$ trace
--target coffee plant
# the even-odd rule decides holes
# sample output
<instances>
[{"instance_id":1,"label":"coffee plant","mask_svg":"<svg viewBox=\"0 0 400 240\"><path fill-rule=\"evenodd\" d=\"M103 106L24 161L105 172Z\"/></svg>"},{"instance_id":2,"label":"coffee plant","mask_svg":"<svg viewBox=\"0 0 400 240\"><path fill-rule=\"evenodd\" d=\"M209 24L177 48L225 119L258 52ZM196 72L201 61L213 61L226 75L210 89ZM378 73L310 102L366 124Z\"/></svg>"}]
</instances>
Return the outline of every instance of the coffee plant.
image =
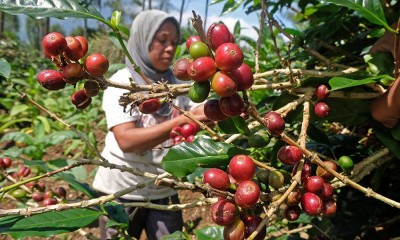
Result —
<instances>
[{"instance_id":1,"label":"coffee plant","mask_svg":"<svg viewBox=\"0 0 400 240\"><path fill-rule=\"evenodd\" d=\"M196 34L183 39L172 68L175 76L185 82L171 86L161 82L148 85L121 85L106 78L111 63L104 54L87 52L90 41L81 36L64 36L58 32L51 32L44 36L42 43L44 55L52 61L38 72L27 77L45 89L49 95L71 88L74 92L61 100L72 104L80 114L88 114L103 90L110 86L128 89L130 93L120 97L120 103L128 111L136 106L144 114L152 113L175 97L187 94L194 103L204 103L205 115L216 123L214 128L194 119L186 112L171 103L172 107L191 119L193 123L174 127L169 134L174 144L160 164L166 172L158 175L110 163L100 155L96 147L85 133L69 122L66 113L51 110L42 100L47 97L44 93L40 101L18 88L14 88L24 101L60 124L59 130L48 136L38 129L33 132L41 136L40 141L28 133L21 136L15 129L2 133L2 141L10 141L26 151L1 151L0 162L1 198L15 202L16 208L0 209L0 230L16 238L32 236L47 237L84 228L103 215L107 215L123 235L128 220L122 205L114 200L141 187L133 186L110 195L101 196L73 174L84 166L101 166L113 168L150 178L141 185L155 183L200 193L204 196L196 202L166 207L148 204L144 207L168 210L178 210L208 205L215 226L193 230L198 239L258 239L273 238L286 239L289 234L302 239L387 239L400 235L398 227L400 211L399 176L400 107L396 99L400 90L399 26L387 24L400 21L398 0L384 6L378 0L358 1L345 0L313 1L216 1L224 3L224 13L243 7L248 14L260 14L260 25L256 28L259 38L255 41L241 34L239 22L232 33L223 22L218 22L205 29L201 18L194 8L191 22ZM109 21L96 10L75 0L47 0L36 4L1 0L0 10L10 14L24 14L34 17L55 17L92 18L109 27L132 65L136 66L125 46L120 23L120 12L115 11ZM87 156L48 162L43 159L45 150L35 151L38 145L48 146L60 144L71 138L78 138L84 142L88 150ZM282 8L290 8L302 24L298 29L285 28L274 16ZM11 82L11 73L18 70L5 59L0 58L0 78ZM42 181L49 177L60 178L65 185L49 187ZM176 232L165 239L191 239L186 232ZM77 197L71 200L70 191L76 192ZM3 131L9 128L10 124L2 127ZM142 91L150 92L143 96Z\"/></svg>"}]
</instances>

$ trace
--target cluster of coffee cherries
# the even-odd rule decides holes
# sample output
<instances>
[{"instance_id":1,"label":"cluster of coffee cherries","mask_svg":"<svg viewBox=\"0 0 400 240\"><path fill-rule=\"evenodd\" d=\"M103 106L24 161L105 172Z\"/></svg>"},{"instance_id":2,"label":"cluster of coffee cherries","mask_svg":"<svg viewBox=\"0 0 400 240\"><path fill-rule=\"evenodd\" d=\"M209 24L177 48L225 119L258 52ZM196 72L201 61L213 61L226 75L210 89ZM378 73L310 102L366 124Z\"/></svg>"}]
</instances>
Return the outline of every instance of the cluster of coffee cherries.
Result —
<instances>
[{"instance_id":1,"label":"cluster of coffee cherries","mask_svg":"<svg viewBox=\"0 0 400 240\"><path fill-rule=\"evenodd\" d=\"M185 80L194 80L188 94L190 99L194 102L199 103L207 100L207 101L204 108L205 114L209 119L216 121L221 121L231 117L240 115L245 109L245 104L238 92L249 89L254 83L253 73L251 69L244 61L244 56L240 47L235 43L233 35L224 23L214 23L207 30L206 42L202 42L199 36L190 36L186 41L186 47L190 54L190 58L184 57L180 59L173 64L173 73L178 79ZM218 98L207 99L211 89L215 92Z\"/></svg>"},{"instance_id":2,"label":"cluster of coffee cherries","mask_svg":"<svg viewBox=\"0 0 400 240\"><path fill-rule=\"evenodd\" d=\"M251 211L259 202L261 191L259 184L253 179L255 175L256 169L255 163L251 157L247 155L240 154L232 157L230 160L227 171L217 168L210 168L205 171L203 175L203 184L207 184L212 188L221 191L228 191L234 193L233 197L229 198L222 195L216 194L216 196L219 196L218 201L211 206L211 218L217 225L224 226L223 234L225 239L243 239L249 236L257 227L262 220L260 216L256 214L252 214ZM257 235L257 239L264 239L266 232L264 227L264 231Z\"/></svg>"},{"instance_id":3,"label":"cluster of coffee cherries","mask_svg":"<svg viewBox=\"0 0 400 240\"><path fill-rule=\"evenodd\" d=\"M43 206L47 206L57 204L61 200L65 199L66 195L66 189L63 187L57 187L54 191L50 190L46 190L44 183L42 182L31 181L31 182L26 183L21 187L10 190L8 193L11 196L16 200L23 202L28 202L30 199L39 204ZM0 158L0 181L3 185L5 180L12 184L19 181L23 180L25 178L33 177L34 174L31 172L31 168L16 161L11 160L9 157ZM11 164L15 161L15 165L20 165L13 168Z\"/></svg>"},{"instance_id":4,"label":"cluster of coffee cherries","mask_svg":"<svg viewBox=\"0 0 400 240\"><path fill-rule=\"evenodd\" d=\"M324 100L328 97L330 93L328 88L329 87L323 84L321 85L319 85L316 89L315 95L316 95L318 101L314 106L314 112L318 117L323 118L327 116L328 116L330 109L328 105L322 100Z\"/></svg>"},{"instance_id":5,"label":"cluster of coffee cherries","mask_svg":"<svg viewBox=\"0 0 400 240\"><path fill-rule=\"evenodd\" d=\"M64 36L60 33L56 32L52 32L43 37L42 44L46 56L49 57L56 66L58 70L46 69L37 74L37 79L41 86L49 90L59 90L65 88L66 84L76 85L80 80L85 80L83 89L77 90L71 97L71 101L77 109L86 109L91 103L93 97L98 95L100 89L102 89L104 84L101 79L108 70L109 66L109 61L105 56L99 53L93 53L86 57L88 49L88 43L85 37L81 36Z\"/></svg>"},{"instance_id":6,"label":"cluster of coffee cherries","mask_svg":"<svg viewBox=\"0 0 400 240\"><path fill-rule=\"evenodd\" d=\"M181 126L177 126L173 127L170 133L170 137L173 141L174 145L176 145L182 142L191 142L194 140L195 136L199 130L198 125L194 123L186 123Z\"/></svg>"}]
</instances>

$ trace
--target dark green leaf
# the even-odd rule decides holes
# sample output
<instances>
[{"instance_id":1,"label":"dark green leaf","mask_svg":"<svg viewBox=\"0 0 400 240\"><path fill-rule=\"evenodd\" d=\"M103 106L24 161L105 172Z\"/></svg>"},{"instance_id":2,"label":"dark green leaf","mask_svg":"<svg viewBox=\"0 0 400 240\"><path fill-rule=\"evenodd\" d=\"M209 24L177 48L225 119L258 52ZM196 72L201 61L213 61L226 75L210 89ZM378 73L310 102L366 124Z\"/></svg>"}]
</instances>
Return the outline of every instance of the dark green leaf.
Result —
<instances>
[{"instance_id":1,"label":"dark green leaf","mask_svg":"<svg viewBox=\"0 0 400 240\"><path fill-rule=\"evenodd\" d=\"M324 119L318 118L315 116L314 111L312 111L313 121L317 119L323 120L327 120L331 122L339 122L344 124L353 125L359 125L365 122L369 117L369 103L368 101L352 99L329 98L325 100L330 109L330 114Z\"/></svg>"},{"instance_id":2,"label":"dark green leaf","mask_svg":"<svg viewBox=\"0 0 400 240\"><path fill-rule=\"evenodd\" d=\"M216 167L225 168L233 156L239 154L248 154L246 150L238 148L231 144L214 141L208 137L204 136L200 136L190 143L182 143L172 147L164 157L161 163L162 168L176 177L185 177L190 174L198 167L208 168L209 167Z\"/></svg>"},{"instance_id":3,"label":"dark green leaf","mask_svg":"<svg viewBox=\"0 0 400 240\"><path fill-rule=\"evenodd\" d=\"M375 133L378 139L396 156L396 158L400 159L400 145L398 142L391 138L389 134L385 134L385 133L377 129L375 129Z\"/></svg>"},{"instance_id":4,"label":"dark green leaf","mask_svg":"<svg viewBox=\"0 0 400 240\"><path fill-rule=\"evenodd\" d=\"M387 29L393 32L395 32L395 30L391 29L389 25L387 23L385 17L384 12L382 8L381 1L377 0L327 0L323 2L328 2L332 3L336 5L344 6L351 9L356 11L363 17L375 24L383 26Z\"/></svg>"},{"instance_id":5,"label":"dark green leaf","mask_svg":"<svg viewBox=\"0 0 400 240\"><path fill-rule=\"evenodd\" d=\"M209 227L206 227L198 230L194 230L194 232L198 240L208 240L213 239L217 240L220 239L224 239L223 234L223 227L219 226L213 226Z\"/></svg>"},{"instance_id":6,"label":"dark green leaf","mask_svg":"<svg viewBox=\"0 0 400 240\"><path fill-rule=\"evenodd\" d=\"M376 82L380 77L366 78L367 79L357 80L351 79L343 77L334 77L329 80L329 84L331 87L331 91L358 86Z\"/></svg>"},{"instance_id":7,"label":"dark green leaf","mask_svg":"<svg viewBox=\"0 0 400 240\"><path fill-rule=\"evenodd\" d=\"M221 15L221 16L232 12L236 10L243 2L245 0L229 0L224 4L223 9Z\"/></svg>"},{"instance_id":8,"label":"dark green leaf","mask_svg":"<svg viewBox=\"0 0 400 240\"><path fill-rule=\"evenodd\" d=\"M18 1L12 0L2 0L0 3L0 10L13 15L20 14L25 14L31 17L40 18L46 17L65 18L69 17L74 18L91 18L96 19L110 26L110 23L90 4L83 1L75 0L43 0L39 1L35 0Z\"/></svg>"},{"instance_id":9,"label":"dark green leaf","mask_svg":"<svg viewBox=\"0 0 400 240\"><path fill-rule=\"evenodd\" d=\"M121 206L123 205L111 202L106 204L105 205L105 209L107 212L109 218L119 223L129 224L128 223L128 216L124 209L124 206Z\"/></svg>"},{"instance_id":10,"label":"dark green leaf","mask_svg":"<svg viewBox=\"0 0 400 240\"><path fill-rule=\"evenodd\" d=\"M101 212L88 209L71 209L59 212L48 212L27 217L21 216L12 216L1 218L0 223L0 232L9 234L15 238L22 238L30 236L46 237L50 237L54 235L74 231L88 225L97 219L101 214Z\"/></svg>"},{"instance_id":11,"label":"dark green leaf","mask_svg":"<svg viewBox=\"0 0 400 240\"><path fill-rule=\"evenodd\" d=\"M3 58L0 58L0 76L6 78L6 79L9 78L11 71L11 67L9 63Z\"/></svg>"},{"instance_id":12,"label":"dark green leaf","mask_svg":"<svg viewBox=\"0 0 400 240\"><path fill-rule=\"evenodd\" d=\"M222 132L229 134L234 134L238 133L243 134L248 134L249 132L248 126L246 122L243 118L239 116L235 116L227 119L223 121L219 121L218 124L218 126Z\"/></svg>"}]
</instances>

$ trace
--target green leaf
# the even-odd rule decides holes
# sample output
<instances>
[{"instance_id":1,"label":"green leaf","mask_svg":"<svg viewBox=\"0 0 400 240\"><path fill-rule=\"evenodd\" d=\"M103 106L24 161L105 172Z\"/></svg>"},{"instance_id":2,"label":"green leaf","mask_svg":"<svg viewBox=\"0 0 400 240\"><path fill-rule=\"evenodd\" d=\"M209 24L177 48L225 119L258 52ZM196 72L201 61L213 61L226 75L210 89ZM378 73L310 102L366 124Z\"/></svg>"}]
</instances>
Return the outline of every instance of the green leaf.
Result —
<instances>
[{"instance_id":1,"label":"green leaf","mask_svg":"<svg viewBox=\"0 0 400 240\"><path fill-rule=\"evenodd\" d=\"M313 111L311 113L313 117L312 121L315 121L316 119L323 120L327 120L331 122L339 122L344 124L353 125L358 125L362 124L367 121L370 117L369 112L369 101L352 99L329 98L325 100L330 109L330 112L328 116L323 119L316 117Z\"/></svg>"},{"instance_id":2,"label":"green leaf","mask_svg":"<svg viewBox=\"0 0 400 240\"><path fill-rule=\"evenodd\" d=\"M118 223L128 224L128 217L127 213L126 213L123 205L112 202L110 202L104 205L106 212L107 210L108 217Z\"/></svg>"},{"instance_id":3,"label":"green leaf","mask_svg":"<svg viewBox=\"0 0 400 240\"><path fill-rule=\"evenodd\" d=\"M194 232L198 240L202 240L219 239L224 239L223 234L223 227L219 226L213 226L209 227L206 227L198 230L194 230Z\"/></svg>"},{"instance_id":4,"label":"green leaf","mask_svg":"<svg viewBox=\"0 0 400 240\"><path fill-rule=\"evenodd\" d=\"M248 154L248 151L236 147L230 144L221 142L214 141L208 137L204 136L200 136L190 143L185 142L172 147L164 157L161 163L162 168L176 177L185 177L189 174L193 173L197 167L201 167L205 168L212 167L216 167L225 168L233 156L239 154Z\"/></svg>"},{"instance_id":5,"label":"green leaf","mask_svg":"<svg viewBox=\"0 0 400 240\"><path fill-rule=\"evenodd\" d=\"M377 129L375 129L375 133L378 139L396 156L396 158L400 159L400 144L396 141L389 136L391 135L386 134L383 132Z\"/></svg>"},{"instance_id":6,"label":"green leaf","mask_svg":"<svg viewBox=\"0 0 400 240\"><path fill-rule=\"evenodd\" d=\"M1 0L0 3L0 10L13 15L21 14L25 14L31 17L40 18L46 17L65 18L69 17L72 18L89 18L96 19L104 23L109 26L111 26L110 22L109 22L90 4L84 3L84 1L74 0L47 0L35 1L31 0L27 1Z\"/></svg>"},{"instance_id":7,"label":"green leaf","mask_svg":"<svg viewBox=\"0 0 400 240\"><path fill-rule=\"evenodd\" d=\"M58 144L70 139L78 138L78 137L74 132L69 130L64 130L66 131L59 131L55 132L48 136L48 141L53 144L53 145Z\"/></svg>"},{"instance_id":8,"label":"green leaf","mask_svg":"<svg viewBox=\"0 0 400 240\"><path fill-rule=\"evenodd\" d=\"M363 17L375 24L383 26L388 30L392 32L396 32L395 30L390 27L386 21L383 9L382 8L381 1L377 0L324 0L324 2L327 2L332 3L336 5L344 6L351 9L356 11Z\"/></svg>"},{"instance_id":9,"label":"green leaf","mask_svg":"<svg viewBox=\"0 0 400 240\"><path fill-rule=\"evenodd\" d=\"M97 219L102 214L101 212L89 209L71 209L59 212L48 212L27 217L23 216L12 216L1 218L0 223L0 232L9 234L15 238L22 238L31 236L46 237L50 237L54 235L74 231L88 225Z\"/></svg>"},{"instance_id":10,"label":"green leaf","mask_svg":"<svg viewBox=\"0 0 400 240\"><path fill-rule=\"evenodd\" d=\"M246 122L243 118L239 116L235 116L222 121L220 121L218 122L218 126L222 132L229 134L234 134L238 133L243 134L248 134L249 132L248 126Z\"/></svg>"},{"instance_id":11,"label":"green leaf","mask_svg":"<svg viewBox=\"0 0 400 240\"><path fill-rule=\"evenodd\" d=\"M243 0L229 0L224 4L223 9L221 14L222 15L220 16L225 15L234 11L245 1Z\"/></svg>"},{"instance_id":12,"label":"green leaf","mask_svg":"<svg viewBox=\"0 0 400 240\"><path fill-rule=\"evenodd\" d=\"M329 80L329 84L331 87L331 91L358 86L376 82L383 76L378 76L376 77L368 78L360 80L356 80L343 77L334 77Z\"/></svg>"},{"instance_id":13,"label":"green leaf","mask_svg":"<svg viewBox=\"0 0 400 240\"><path fill-rule=\"evenodd\" d=\"M0 58L0 76L6 78L6 79L9 78L11 71L11 67L9 63L3 58Z\"/></svg>"}]
</instances>

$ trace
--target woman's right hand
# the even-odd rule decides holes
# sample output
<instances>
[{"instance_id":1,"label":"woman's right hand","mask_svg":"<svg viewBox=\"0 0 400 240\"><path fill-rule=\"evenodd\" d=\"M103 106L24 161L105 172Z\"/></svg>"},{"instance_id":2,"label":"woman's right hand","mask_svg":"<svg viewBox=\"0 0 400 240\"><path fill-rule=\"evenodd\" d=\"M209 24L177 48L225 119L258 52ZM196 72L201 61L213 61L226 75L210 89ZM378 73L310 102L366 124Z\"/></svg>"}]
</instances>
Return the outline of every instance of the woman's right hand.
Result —
<instances>
[{"instance_id":1,"label":"woman's right hand","mask_svg":"<svg viewBox=\"0 0 400 240\"><path fill-rule=\"evenodd\" d=\"M204 113L204 104L202 104L190 110L190 115L197 120L204 123L205 124L210 127L214 127L216 124L217 123L213 121L209 119L208 119Z\"/></svg>"}]
</instances>

